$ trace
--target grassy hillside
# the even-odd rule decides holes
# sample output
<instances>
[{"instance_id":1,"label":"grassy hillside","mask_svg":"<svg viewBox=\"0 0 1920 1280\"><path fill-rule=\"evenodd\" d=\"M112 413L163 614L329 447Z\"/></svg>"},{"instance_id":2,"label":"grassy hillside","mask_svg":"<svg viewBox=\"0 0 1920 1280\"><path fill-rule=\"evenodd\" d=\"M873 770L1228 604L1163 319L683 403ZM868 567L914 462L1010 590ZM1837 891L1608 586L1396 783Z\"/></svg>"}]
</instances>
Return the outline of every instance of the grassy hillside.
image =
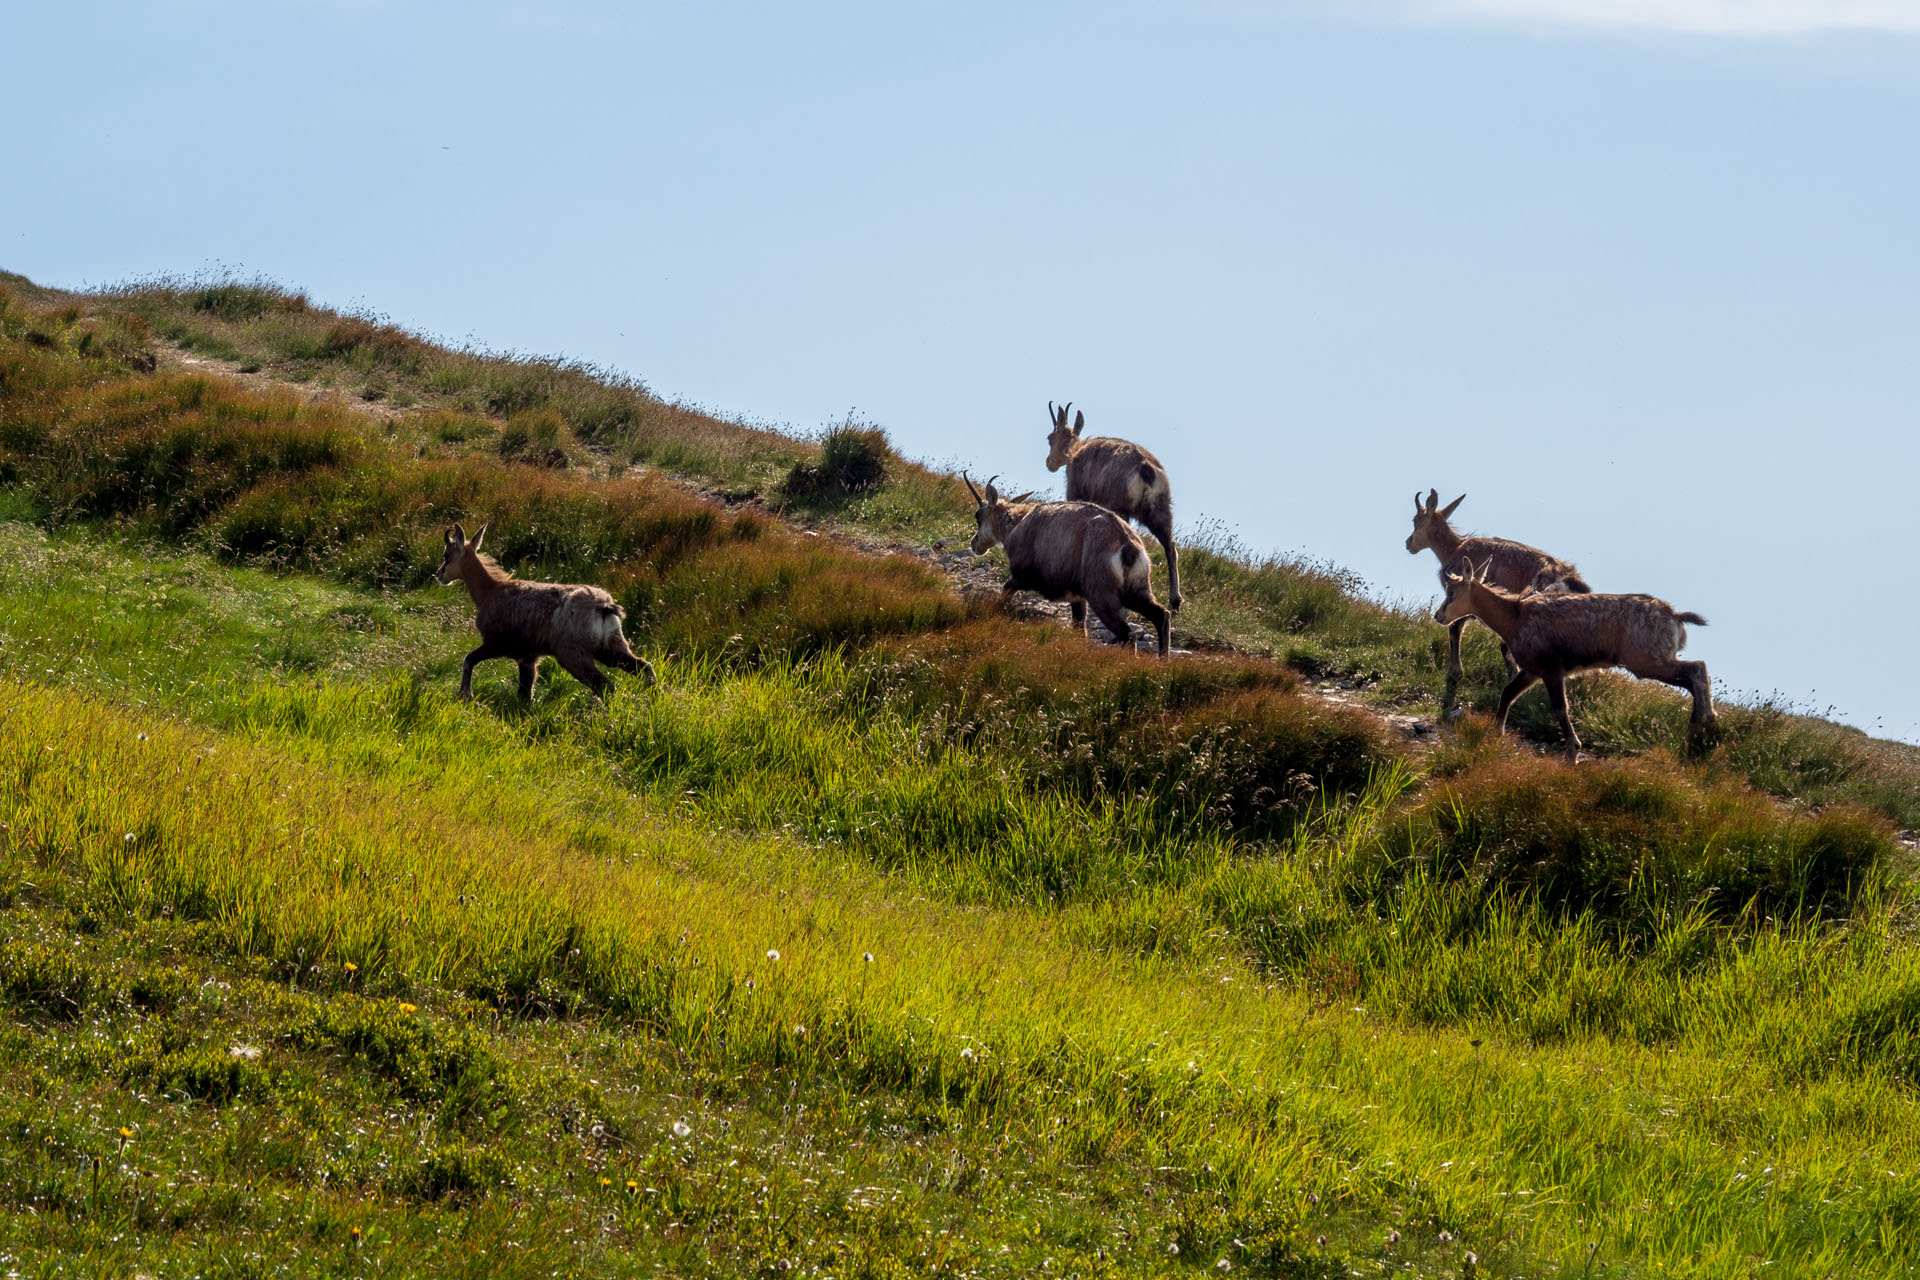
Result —
<instances>
[{"instance_id":1,"label":"grassy hillside","mask_svg":"<svg viewBox=\"0 0 1920 1280\"><path fill-rule=\"evenodd\" d=\"M1575 715L1611 757L1573 769L1467 727L1419 755L1365 712L1307 696L1302 677L1341 671L1385 704L1420 706L1436 692L1439 629L1355 598L1331 572L1195 554L1195 633L1263 647L1159 665L967 602L919 558L869 555L789 522L904 542L952 536L969 523L951 482L891 458L877 491L783 496L810 446L689 413L574 367L453 352L250 285L56 298L16 281L0 330L0 1241L21 1274L1034 1274L1121 1275L1183 1267L1264 1275L1587 1275L1898 1274L1912 1267L1919 968L1907 856L1892 836L1920 804L1911 753L1768 709L1729 709L1729 743L1706 761L1675 755L1684 713L1670 699L1615 680L1586 681ZM469 635L465 597L427 586L442 523L491 517L510 567L608 584L663 677L653 692L621 680L605 707L559 676L521 709L503 664L465 705L450 700ZM256 382L268 371L401 405L383 419ZM229 378L168 371L167 341L263 371ZM701 499L663 467L736 492L731 505Z\"/></svg>"}]
</instances>

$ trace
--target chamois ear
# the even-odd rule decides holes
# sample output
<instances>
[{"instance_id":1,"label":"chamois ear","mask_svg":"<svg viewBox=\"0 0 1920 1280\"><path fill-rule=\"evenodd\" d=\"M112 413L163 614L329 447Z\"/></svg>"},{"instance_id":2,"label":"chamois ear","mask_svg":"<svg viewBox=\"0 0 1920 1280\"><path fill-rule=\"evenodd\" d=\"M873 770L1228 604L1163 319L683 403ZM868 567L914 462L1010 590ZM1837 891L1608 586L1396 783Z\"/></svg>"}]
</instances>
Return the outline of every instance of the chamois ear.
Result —
<instances>
[{"instance_id":1,"label":"chamois ear","mask_svg":"<svg viewBox=\"0 0 1920 1280\"><path fill-rule=\"evenodd\" d=\"M1474 572L1474 568L1469 558L1463 556L1461 560L1445 571L1445 577L1451 582L1462 582L1470 580Z\"/></svg>"},{"instance_id":2,"label":"chamois ear","mask_svg":"<svg viewBox=\"0 0 1920 1280\"><path fill-rule=\"evenodd\" d=\"M996 504L1000 497L995 487L996 474L987 481L985 492L985 503L990 506Z\"/></svg>"},{"instance_id":3,"label":"chamois ear","mask_svg":"<svg viewBox=\"0 0 1920 1280\"><path fill-rule=\"evenodd\" d=\"M1430 489L1430 490L1425 502L1424 510L1428 512L1432 512L1436 510L1438 506L1438 494L1437 489Z\"/></svg>"},{"instance_id":4,"label":"chamois ear","mask_svg":"<svg viewBox=\"0 0 1920 1280\"><path fill-rule=\"evenodd\" d=\"M464 544L465 540L464 530L462 524L456 523L449 528L446 533L446 540L449 545L457 543Z\"/></svg>"},{"instance_id":5,"label":"chamois ear","mask_svg":"<svg viewBox=\"0 0 1920 1280\"><path fill-rule=\"evenodd\" d=\"M482 541L489 526L484 523L472 539L471 548L477 551L480 547Z\"/></svg>"},{"instance_id":6,"label":"chamois ear","mask_svg":"<svg viewBox=\"0 0 1920 1280\"><path fill-rule=\"evenodd\" d=\"M1084 413L1082 412L1075 415L1072 431L1075 437L1079 436L1084 426Z\"/></svg>"},{"instance_id":7,"label":"chamois ear","mask_svg":"<svg viewBox=\"0 0 1920 1280\"><path fill-rule=\"evenodd\" d=\"M1449 518L1464 499L1465 495L1462 494L1440 511L1439 516L1443 519Z\"/></svg>"}]
</instances>

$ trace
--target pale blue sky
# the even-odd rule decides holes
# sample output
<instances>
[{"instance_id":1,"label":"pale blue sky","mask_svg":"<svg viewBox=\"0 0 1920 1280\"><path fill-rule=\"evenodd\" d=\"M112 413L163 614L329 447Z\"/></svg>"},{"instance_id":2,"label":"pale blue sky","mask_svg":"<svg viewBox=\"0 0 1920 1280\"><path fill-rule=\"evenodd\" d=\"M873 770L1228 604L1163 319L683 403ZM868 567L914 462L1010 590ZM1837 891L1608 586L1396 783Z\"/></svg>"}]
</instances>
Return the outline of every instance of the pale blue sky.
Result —
<instances>
[{"instance_id":1,"label":"pale blue sky","mask_svg":"<svg viewBox=\"0 0 1920 1280\"><path fill-rule=\"evenodd\" d=\"M1920 628L1908 557L1920 362L1920 0L1235 0L1174 4L94 4L81 9L0 1L12 119L0 172L0 266L68 287L227 264L455 341L580 357L635 374L663 395L806 431L856 409L913 454L1042 486L1046 400L1075 400L1094 430L1139 438L1171 466L1180 522L1224 521L1251 548L1305 553L1355 569L1387 598L1430 599L1435 563L1403 551L1414 489L1466 494L1464 526L1534 542L1579 563L1598 590L1651 591L1713 620L1691 643L1726 691L1783 694L1887 734L1920 741L1920 693L1905 661Z\"/></svg>"}]
</instances>

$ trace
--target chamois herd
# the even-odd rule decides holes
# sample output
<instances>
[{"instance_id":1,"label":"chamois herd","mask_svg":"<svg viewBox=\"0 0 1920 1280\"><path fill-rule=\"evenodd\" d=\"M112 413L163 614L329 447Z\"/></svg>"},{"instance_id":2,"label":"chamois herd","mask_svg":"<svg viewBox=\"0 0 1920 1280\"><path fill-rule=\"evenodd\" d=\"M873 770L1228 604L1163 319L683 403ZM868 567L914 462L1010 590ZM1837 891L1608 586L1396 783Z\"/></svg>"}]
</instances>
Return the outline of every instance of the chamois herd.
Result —
<instances>
[{"instance_id":1,"label":"chamois herd","mask_svg":"<svg viewBox=\"0 0 1920 1280\"><path fill-rule=\"evenodd\" d=\"M1449 522L1465 495L1442 507L1432 489L1423 501L1417 493L1407 552L1434 551L1444 598L1433 616L1448 627L1448 659L1441 717L1453 714L1462 675L1460 633L1475 618L1495 632L1509 677L1498 702L1495 723L1503 732L1512 703L1536 682L1545 684L1569 757L1577 759L1581 743L1568 714L1565 678L1584 669L1615 667L1684 689L1692 695L1691 734L1699 744L1716 728L1706 664L1678 659L1688 624L1706 625L1705 619L1646 594L1595 594L1574 566L1532 546L1500 538L1460 535ZM1169 655L1171 614L1182 607L1169 475L1157 458L1139 444L1111 437L1083 437L1084 414L1049 404L1048 471L1066 470L1066 500L1038 501L1000 494L993 476L982 490L961 473L976 502L975 556L1003 547L1010 568L1003 592L1027 591L1069 602L1073 624L1084 632L1090 608L1120 644L1132 644L1131 610L1154 626L1160 659ZM539 658L549 655L599 695L607 683L598 663L655 679L652 666L628 647L621 608L600 587L516 581L480 550L485 525L469 540L456 524L447 530L439 582L464 581L475 603L482 643L465 657L459 696L469 698L474 665L496 657L517 661L521 700L530 699ZM1132 523L1143 525L1163 547L1168 569L1169 603L1163 606L1152 592L1150 555Z\"/></svg>"}]
</instances>

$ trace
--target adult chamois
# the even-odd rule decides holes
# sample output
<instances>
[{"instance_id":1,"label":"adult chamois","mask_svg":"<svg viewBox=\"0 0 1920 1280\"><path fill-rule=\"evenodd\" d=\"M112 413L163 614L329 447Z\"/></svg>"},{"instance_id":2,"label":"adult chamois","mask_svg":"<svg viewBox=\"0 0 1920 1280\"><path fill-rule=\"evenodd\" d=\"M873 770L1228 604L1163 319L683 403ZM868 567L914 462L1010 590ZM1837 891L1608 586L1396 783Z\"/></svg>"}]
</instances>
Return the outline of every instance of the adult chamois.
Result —
<instances>
[{"instance_id":1,"label":"adult chamois","mask_svg":"<svg viewBox=\"0 0 1920 1280\"><path fill-rule=\"evenodd\" d=\"M445 556L435 576L444 585L463 580L477 608L476 625L484 639L465 657L459 697L469 699L475 664L494 658L510 658L519 664L519 698L530 701L539 659L548 654L600 697L607 682L596 661L655 680L653 666L632 651L622 631L623 611L606 591L594 586L518 581L479 550L488 526L483 525L470 542L460 524L445 531Z\"/></svg>"},{"instance_id":2,"label":"adult chamois","mask_svg":"<svg viewBox=\"0 0 1920 1280\"><path fill-rule=\"evenodd\" d=\"M1170 609L1178 613L1182 603L1172 523L1170 481L1165 468L1151 452L1132 442L1110 437L1081 438L1085 413L1074 415L1072 426L1067 426L1071 402L1057 411L1049 401L1049 412L1052 423L1046 467L1051 472L1067 468L1066 500L1092 502L1144 526L1162 545L1169 568Z\"/></svg>"},{"instance_id":3,"label":"adult chamois","mask_svg":"<svg viewBox=\"0 0 1920 1280\"><path fill-rule=\"evenodd\" d=\"M1477 564L1490 563L1490 583L1512 592L1551 591L1582 594L1592 591L1574 566L1532 546L1500 538L1458 535L1448 520L1464 499L1464 494L1440 509L1437 491L1430 489L1424 505L1416 491L1413 529L1405 543L1410 555L1431 548L1440 562L1440 577L1444 590L1450 567L1463 557ZM1452 711L1463 672L1460 654L1461 633L1469 619L1464 617L1449 625L1447 678L1440 711L1443 719ZM1519 671L1503 639L1500 647L1510 681Z\"/></svg>"},{"instance_id":4,"label":"adult chamois","mask_svg":"<svg viewBox=\"0 0 1920 1280\"><path fill-rule=\"evenodd\" d=\"M997 544L1006 550L1011 571L1002 591L1031 590L1051 600L1068 599L1074 625L1084 633L1089 606L1113 634L1115 644L1130 644L1133 636L1126 609L1141 613L1156 629L1159 657L1166 660L1170 649L1170 613L1153 595L1150 578L1150 561L1143 542L1122 517L1101 506L1083 501L1045 502L1010 501L999 494L991 477L983 494L963 472L963 479L977 501L974 553L983 556Z\"/></svg>"},{"instance_id":5,"label":"adult chamois","mask_svg":"<svg viewBox=\"0 0 1920 1280\"><path fill-rule=\"evenodd\" d=\"M1687 643L1685 624L1706 625L1706 619L1693 612L1676 612L1667 602L1647 595L1508 591L1490 581L1491 560L1475 566L1463 557L1456 569L1442 571L1447 594L1434 617L1448 624L1472 615L1499 634L1519 670L1502 691L1495 723L1503 732L1512 702L1536 681L1545 682L1555 715L1563 729L1568 757L1577 760L1581 743L1569 717L1564 681L1567 675L1586 669L1620 666L1639 677L1658 680L1689 691L1693 700L1690 737L1696 748L1708 742L1715 728L1709 676L1705 662L1678 660L1677 653Z\"/></svg>"}]
</instances>

